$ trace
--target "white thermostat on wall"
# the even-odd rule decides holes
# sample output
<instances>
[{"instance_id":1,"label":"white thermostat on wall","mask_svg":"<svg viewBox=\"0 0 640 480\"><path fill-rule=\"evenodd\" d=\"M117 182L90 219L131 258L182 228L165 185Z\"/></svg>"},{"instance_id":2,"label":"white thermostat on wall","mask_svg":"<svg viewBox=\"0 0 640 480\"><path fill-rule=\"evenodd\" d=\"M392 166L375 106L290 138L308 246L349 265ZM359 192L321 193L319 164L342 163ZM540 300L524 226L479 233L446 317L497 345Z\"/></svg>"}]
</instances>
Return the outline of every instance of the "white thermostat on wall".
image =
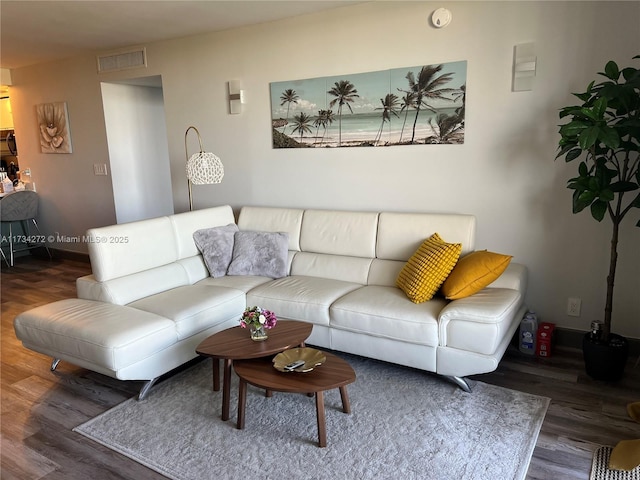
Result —
<instances>
[{"instance_id":1,"label":"white thermostat on wall","mask_svg":"<svg viewBox=\"0 0 640 480\"><path fill-rule=\"evenodd\" d=\"M432 13L431 19L434 27L439 28L445 27L451 22L452 16L451 12L445 8L439 8Z\"/></svg>"}]
</instances>

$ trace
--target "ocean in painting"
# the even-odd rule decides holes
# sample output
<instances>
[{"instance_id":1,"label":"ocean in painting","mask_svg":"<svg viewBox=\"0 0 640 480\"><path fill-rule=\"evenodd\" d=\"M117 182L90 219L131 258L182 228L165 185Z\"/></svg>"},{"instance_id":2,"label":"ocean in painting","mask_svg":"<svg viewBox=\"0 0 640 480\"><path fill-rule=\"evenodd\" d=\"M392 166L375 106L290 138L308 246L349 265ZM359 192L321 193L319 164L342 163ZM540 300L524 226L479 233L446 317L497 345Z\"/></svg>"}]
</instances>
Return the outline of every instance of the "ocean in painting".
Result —
<instances>
[{"instance_id":1,"label":"ocean in painting","mask_svg":"<svg viewBox=\"0 0 640 480\"><path fill-rule=\"evenodd\" d=\"M374 145L382 123L382 112L370 112L355 114L343 114L342 119L342 146ZM301 137L299 132L291 133L295 126L293 119L289 119L288 125L276 129L277 131L285 134L298 142L309 146L320 147L338 146L340 134L339 121L337 115L334 122L324 131L323 127L318 128L312 124L316 117L309 124L312 132L307 132ZM409 110L405 120L405 112L400 113L398 117L392 116L391 121L385 121L380 139L375 143L376 146L391 145L410 143L413 133L413 125L416 114L415 110ZM419 114L415 132L414 143L425 143L425 139L436 136L431 126L430 121L435 125L438 114L454 115L457 107L437 109L437 114L429 110L421 110ZM462 143L460 140L454 143Z\"/></svg>"}]
</instances>

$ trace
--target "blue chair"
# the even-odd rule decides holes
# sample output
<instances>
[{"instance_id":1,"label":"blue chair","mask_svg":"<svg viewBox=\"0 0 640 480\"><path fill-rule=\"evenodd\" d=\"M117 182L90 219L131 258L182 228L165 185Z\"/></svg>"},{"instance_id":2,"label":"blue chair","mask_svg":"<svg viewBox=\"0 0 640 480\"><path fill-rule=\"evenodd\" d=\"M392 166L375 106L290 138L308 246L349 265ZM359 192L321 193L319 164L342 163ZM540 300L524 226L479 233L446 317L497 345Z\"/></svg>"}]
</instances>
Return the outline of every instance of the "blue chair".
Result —
<instances>
[{"instance_id":1,"label":"blue chair","mask_svg":"<svg viewBox=\"0 0 640 480\"><path fill-rule=\"evenodd\" d=\"M35 219L38 211L38 197L37 192L26 190L9 193L0 200L0 221L3 226L8 224L8 238L2 234L2 241L0 247L0 251L7 266L14 266L14 253L40 247L44 247L51 259L51 254L38 227L37 223ZM33 237L30 231L30 226L31 222L35 228L37 235ZM17 222L21 227L21 233L15 233L14 226ZM8 243L10 261L8 261L4 249ZM18 236L23 237L25 241L24 243L15 241ZM24 245L20 248L16 248L16 243Z\"/></svg>"}]
</instances>

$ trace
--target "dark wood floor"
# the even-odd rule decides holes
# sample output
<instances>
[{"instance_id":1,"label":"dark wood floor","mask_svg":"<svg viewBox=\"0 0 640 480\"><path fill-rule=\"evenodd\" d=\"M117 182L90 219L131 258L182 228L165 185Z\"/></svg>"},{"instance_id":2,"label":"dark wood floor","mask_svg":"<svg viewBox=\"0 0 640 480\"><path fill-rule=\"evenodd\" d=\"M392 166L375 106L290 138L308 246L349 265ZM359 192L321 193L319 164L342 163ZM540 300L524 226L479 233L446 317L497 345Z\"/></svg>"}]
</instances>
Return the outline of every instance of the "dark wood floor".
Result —
<instances>
[{"instance_id":1,"label":"dark wood floor","mask_svg":"<svg viewBox=\"0 0 640 480\"><path fill-rule=\"evenodd\" d=\"M14 317L24 310L56 300L75 296L75 278L91 272L87 262L67 260L40 260L33 257L25 257L17 260L15 268L7 269L3 264L1 276L1 460L0 476L3 480L54 479L74 480L129 479L136 480L159 479L164 477L70 430L76 426L136 394L141 386L141 382L121 382L62 362L55 372L49 372L50 359L22 347L15 337L12 324ZM634 367L636 358L630 360L625 378L615 385L594 381L584 375L580 351L558 348L550 359L527 358L514 349L508 351L497 371L473 379L517 390L547 396L552 399L529 469L527 479L588 479L593 451L600 445L614 445L621 439L640 438L640 425L629 419L626 412L627 403L640 400L640 367Z\"/></svg>"}]
</instances>

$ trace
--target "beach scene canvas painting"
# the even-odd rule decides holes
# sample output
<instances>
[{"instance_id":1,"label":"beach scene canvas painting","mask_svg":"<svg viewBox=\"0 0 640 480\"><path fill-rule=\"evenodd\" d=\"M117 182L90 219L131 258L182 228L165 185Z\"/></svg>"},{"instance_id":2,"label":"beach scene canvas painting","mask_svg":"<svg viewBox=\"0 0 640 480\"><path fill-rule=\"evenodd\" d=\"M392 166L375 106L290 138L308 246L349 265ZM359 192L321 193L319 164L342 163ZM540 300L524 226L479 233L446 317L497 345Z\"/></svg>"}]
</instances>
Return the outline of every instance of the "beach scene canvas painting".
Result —
<instances>
[{"instance_id":1,"label":"beach scene canvas painting","mask_svg":"<svg viewBox=\"0 0 640 480\"><path fill-rule=\"evenodd\" d=\"M467 61L460 61L441 64L423 65L372 72L270 83L273 148L379 147L398 145L433 144L463 144L464 138Z\"/></svg>"}]
</instances>

